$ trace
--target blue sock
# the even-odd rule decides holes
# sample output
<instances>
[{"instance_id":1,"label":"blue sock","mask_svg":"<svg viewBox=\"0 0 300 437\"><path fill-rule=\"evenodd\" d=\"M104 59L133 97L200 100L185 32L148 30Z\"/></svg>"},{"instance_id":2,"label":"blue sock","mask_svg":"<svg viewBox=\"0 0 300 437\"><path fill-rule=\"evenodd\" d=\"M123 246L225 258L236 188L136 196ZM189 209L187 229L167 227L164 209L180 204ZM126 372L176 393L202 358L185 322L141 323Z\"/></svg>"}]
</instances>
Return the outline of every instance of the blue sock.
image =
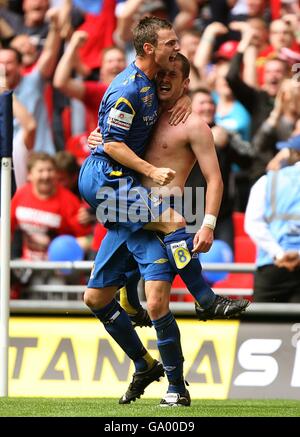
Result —
<instances>
[{"instance_id":1,"label":"blue sock","mask_svg":"<svg viewBox=\"0 0 300 437\"><path fill-rule=\"evenodd\" d=\"M183 364L184 358L183 358L180 340L180 331L173 315L170 311L168 314L152 322L156 330L158 341L157 343L164 367L169 383L168 392L174 392L182 394L185 393L185 386L183 374Z\"/></svg>"},{"instance_id":2,"label":"blue sock","mask_svg":"<svg viewBox=\"0 0 300 437\"><path fill-rule=\"evenodd\" d=\"M181 228L165 236L164 241L169 261L174 269L184 281L188 289L195 299L204 309L208 308L213 304L216 295L214 293L202 276L202 268L197 254L193 254L191 251L193 247L193 235L186 233L185 228Z\"/></svg>"},{"instance_id":3,"label":"blue sock","mask_svg":"<svg viewBox=\"0 0 300 437\"><path fill-rule=\"evenodd\" d=\"M132 326L131 322L127 314L115 299L113 301L101 309L92 309L92 311L97 318L103 323L106 330L114 339L122 349L134 362L136 371L145 371L148 367L148 363L144 356L147 356L147 352L140 340L136 332Z\"/></svg>"}]
</instances>

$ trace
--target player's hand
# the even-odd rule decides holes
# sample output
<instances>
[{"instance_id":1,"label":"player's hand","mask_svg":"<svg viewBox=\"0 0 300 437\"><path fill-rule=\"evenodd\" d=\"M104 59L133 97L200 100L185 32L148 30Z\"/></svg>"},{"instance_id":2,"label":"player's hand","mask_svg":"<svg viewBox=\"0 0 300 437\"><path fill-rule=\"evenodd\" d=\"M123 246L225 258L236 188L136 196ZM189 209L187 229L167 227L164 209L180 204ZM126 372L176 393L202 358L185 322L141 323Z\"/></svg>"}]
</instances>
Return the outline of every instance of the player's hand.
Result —
<instances>
[{"instance_id":1,"label":"player's hand","mask_svg":"<svg viewBox=\"0 0 300 437\"><path fill-rule=\"evenodd\" d=\"M88 146L90 149L94 149L95 148L100 144L102 143L102 135L99 127L98 127L90 133L87 139Z\"/></svg>"},{"instance_id":2,"label":"player's hand","mask_svg":"<svg viewBox=\"0 0 300 437\"><path fill-rule=\"evenodd\" d=\"M201 253L199 252L205 253L209 251L213 243L214 236L213 235L213 230L205 226L199 230L195 235L193 242L193 247L192 252L195 253Z\"/></svg>"},{"instance_id":3,"label":"player's hand","mask_svg":"<svg viewBox=\"0 0 300 437\"><path fill-rule=\"evenodd\" d=\"M190 97L186 95L185 95L178 99L176 103L172 108L167 111L170 112L169 124L175 126L179 124L180 122L184 123L192 112L191 101Z\"/></svg>"},{"instance_id":4,"label":"player's hand","mask_svg":"<svg viewBox=\"0 0 300 437\"><path fill-rule=\"evenodd\" d=\"M169 168L160 168L154 167L154 169L150 172L149 177L156 183L161 186L164 186L170 183L174 178L176 174L177 173L173 170Z\"/></svg>"}]
</instances>

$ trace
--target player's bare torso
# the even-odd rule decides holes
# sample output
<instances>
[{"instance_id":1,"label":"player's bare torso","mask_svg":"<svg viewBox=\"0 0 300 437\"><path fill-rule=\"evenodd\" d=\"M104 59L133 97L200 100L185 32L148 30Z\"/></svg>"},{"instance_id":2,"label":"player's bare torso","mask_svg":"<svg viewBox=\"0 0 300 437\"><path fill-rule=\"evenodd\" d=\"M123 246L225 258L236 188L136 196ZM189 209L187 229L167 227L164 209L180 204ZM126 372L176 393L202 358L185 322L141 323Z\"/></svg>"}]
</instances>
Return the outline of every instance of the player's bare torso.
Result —
<instances>
[{"instance_id":1,"label":"player's bare torso","mask_svg":"<svg viewBox=\"0 0 300 437\"><path fill-rule=\"evenodd\" d=\"M165 187L159 187L159 193L164 195L164 193L169 194L171 188L179 188L183 190L186 180L196 160L196 158L190 146L188 138L188 130L189 122L181 123L176 126L171 126L169 123L169 113L165 112L160 117L151 138L150 142L147 147L144 159L157 167L169 167L176 171L176 175L172 182ZM143 176L142 181L143 185L147 187L155 187L154 182L149 178ZM173 194L179 195L179 193L177 192Z\"/></svg>"}]
</instances>

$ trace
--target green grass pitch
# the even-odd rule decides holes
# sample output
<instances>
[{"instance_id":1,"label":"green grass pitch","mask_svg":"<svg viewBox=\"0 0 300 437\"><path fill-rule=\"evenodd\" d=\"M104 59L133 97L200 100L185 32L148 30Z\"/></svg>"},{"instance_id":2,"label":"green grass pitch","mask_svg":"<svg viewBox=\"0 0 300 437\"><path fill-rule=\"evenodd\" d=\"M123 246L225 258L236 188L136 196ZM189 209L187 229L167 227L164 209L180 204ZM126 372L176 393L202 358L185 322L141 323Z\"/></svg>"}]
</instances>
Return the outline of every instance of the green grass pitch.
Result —
<instances>
[{"instance_id":1,"label":"green grass pitch","mask_svg":"<svg viewBox=\"0 0 300 437\"><path fill-rule=\"evenodd\" d=\"M193 400L191 407L169 408L162 408L158 406L159 399L141 399L129 405L119 405L117 399L105 398L9 398L0 398L0 417L116 417L226 417L300 417L300 401L294 400Z\"/></svg>"}]
</instances>

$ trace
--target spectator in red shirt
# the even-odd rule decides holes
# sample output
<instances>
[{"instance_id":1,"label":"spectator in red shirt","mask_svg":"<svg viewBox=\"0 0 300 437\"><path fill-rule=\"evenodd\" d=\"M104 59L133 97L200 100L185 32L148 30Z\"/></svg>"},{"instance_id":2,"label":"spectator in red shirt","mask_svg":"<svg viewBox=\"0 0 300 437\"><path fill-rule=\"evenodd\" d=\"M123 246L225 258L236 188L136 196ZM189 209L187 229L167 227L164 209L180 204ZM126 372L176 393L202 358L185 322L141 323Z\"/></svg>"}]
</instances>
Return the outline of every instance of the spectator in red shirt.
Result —
<instances>
[{"instance_id":1,"label":"spectator in red shirt","mask_svg":"<svg viewBox=\"0 0 300 437\"><path fill-rule=\"evenodd\" d=\"M89 35L84 31L75 31L64 54L58 64L55 73L53 83L55 87L59 89L62 93L71 98L75 98L81 100L85 105L87 112L87 123L86 130L90 133L98 122L98 111L101 100L108 86L115 76L125 68L126 64L125 54L120 48L114 47L106 48L102 53L102 65L100 71L100 81L83 81L72 77L72 73L74 69L78 68L79 57L78 56L78 49L84 44Z\"/></svg>"},{"instance_id":2,"label":"spectator in red shirt","mask_svg":"<svg viewBox=\"0 0 300 437\"><path fill-rule=\"evenodd\" d=\"M45 153L33 153L28 160L28 178L29 182L18 189L12 200L11 213L11 217L12 233L18 228L22 231L23 242L22 251L22 258L33 260L43 260L47 259L47 250L52 239L59 235L65 234L69 234L77 237L80 245L91 232L91 226L79 224L78 215L81 205L80 200L69 190L56 183L56 173L55 160L49 155Z\"/></svg>"}]
</instances>

